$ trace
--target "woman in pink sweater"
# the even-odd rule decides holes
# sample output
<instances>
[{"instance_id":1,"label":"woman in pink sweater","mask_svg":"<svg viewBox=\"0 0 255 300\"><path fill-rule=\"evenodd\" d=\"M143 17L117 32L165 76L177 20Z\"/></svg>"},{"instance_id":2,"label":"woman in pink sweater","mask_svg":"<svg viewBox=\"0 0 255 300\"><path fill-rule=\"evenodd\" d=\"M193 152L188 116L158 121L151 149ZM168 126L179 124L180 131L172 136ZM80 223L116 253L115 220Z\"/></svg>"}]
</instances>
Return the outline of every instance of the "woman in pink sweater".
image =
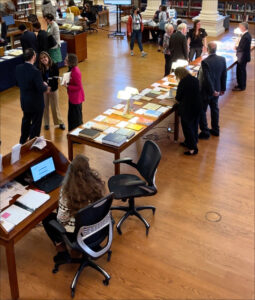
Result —
<instances>
[{"instance_id":1,"label":"woman in pink sweater","mask_svg":"<svg viewBox=\"0 0 255 300\"><path fill-rule=\"evenodd\" d=\"M80 125L83 124L82 111L82 103L85 99L85 96L82 84L81 72L77 66L78 64L78 60L76 55L74 54L68 54L65 60L65 65L68 66L69 70L67 71L71 72L70 76L70 80L68 84L66 86L69 99L68 118L68 131L70 131L74 129Z\"/></svg>"}]
</instances>

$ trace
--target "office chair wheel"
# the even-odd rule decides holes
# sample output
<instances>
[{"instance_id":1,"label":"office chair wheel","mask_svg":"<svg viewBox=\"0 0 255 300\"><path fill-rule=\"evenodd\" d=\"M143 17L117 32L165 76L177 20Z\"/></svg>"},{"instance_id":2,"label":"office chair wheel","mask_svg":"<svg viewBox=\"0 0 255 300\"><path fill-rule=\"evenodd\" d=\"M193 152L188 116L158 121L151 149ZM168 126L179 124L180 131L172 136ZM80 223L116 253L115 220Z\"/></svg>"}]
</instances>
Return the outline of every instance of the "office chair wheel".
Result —
<instances>
[{"instance_id":1,"label":"office chair wheel","mask_svg":"<svg viewBox=\"0 0 255 300\"><path fill-rule=\"evenodd\" d=\"M52 273L54 273L54 274L58 272L59 271L58 266L59 265L55 265L54 270L53 268Z\"/></svg>"},{"instance_id":2,"label":"office chair wheel","mask_svg":"<svg viewBox=\"0 0 255 300\"><path fill-rule=\"evenodd\" d=\"M149 228L151 227L146 227L146 236L148 236L149 232Z\"/></svg>"},{"instance_id":3,"label":"office chair wheel","mask_svg":"<svg viewBox=\"0 0 255 300\"><path fill-rule=\"evenodd\" d=\"M103 282L104 285L107 286L109 285L109 279L104 279Z\"/></svg>"},{"instance_id":4,"label":"office chair wheel","mask_svg":"<svg viewBox=\"0 0 255 300\"><path fill-rule=\"evenodd\" d=\"M71 297L73 298L75 295L75 289L71 289Z\"/></svg>"}]
</instances>

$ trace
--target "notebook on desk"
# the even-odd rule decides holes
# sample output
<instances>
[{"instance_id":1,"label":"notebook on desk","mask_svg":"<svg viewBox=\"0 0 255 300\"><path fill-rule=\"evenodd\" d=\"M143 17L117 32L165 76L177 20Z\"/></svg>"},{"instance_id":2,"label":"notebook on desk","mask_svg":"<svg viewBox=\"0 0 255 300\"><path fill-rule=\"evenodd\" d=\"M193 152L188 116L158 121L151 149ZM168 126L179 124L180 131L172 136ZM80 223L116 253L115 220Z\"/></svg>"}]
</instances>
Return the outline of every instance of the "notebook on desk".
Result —
<instances>
[{"instance_id":1,"label":"notebook on desk","mask_svg":"<svg viewBox=\"0 0 255 300\"><path fill-rule=\"evenodd\" d=\"M55 167L54 162L52 157L50 157L46 159L35 165L30 168L31 170L32 176L34 183L35 186L39 189L48 193L57 188L60 186L63 180L63 176L57 173Z\"/></svg>"}]
</instances>

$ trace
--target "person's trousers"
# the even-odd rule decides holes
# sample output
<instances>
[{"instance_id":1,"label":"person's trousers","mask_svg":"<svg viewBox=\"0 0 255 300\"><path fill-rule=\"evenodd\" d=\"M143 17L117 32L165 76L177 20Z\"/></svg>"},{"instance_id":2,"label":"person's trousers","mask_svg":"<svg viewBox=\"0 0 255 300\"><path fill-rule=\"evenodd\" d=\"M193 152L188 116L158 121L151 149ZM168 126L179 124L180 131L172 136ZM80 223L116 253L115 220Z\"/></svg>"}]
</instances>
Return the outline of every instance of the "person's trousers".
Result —
<instances>
[{"instance_id":1,"label":"person's trousers","mask_svg":"<svg viewBox=\"0 0 255 300\"><path fill-rule=\"evenodd\" d=\"M236 72L237 82L238 87L243 90L246 89L246 80L247 76L246 69L247 62L241 63L237 62Z\"/></svg>"},{"instance_id":2,"label":"person's trousers","mask_svg":"<svg viewBox=\"0 0 255 300\"><path fill-rule=\"evenodd\" d=\"M55 220L57 221L57 214L55 213L50 213L42 222L44 229L47 234L53 243L55 245L64 241L60 233L54 227L50 225L50 221ZM74 233L67 232L66 234L71 241L74 241L75 237Z\"/></svg>"},{"instance_id":3,"label":"person's trousers","mask_svg":"<svg viewBox=\"0 0 255 300\"><path fill-rule=\"evenodd\" d=\"M185 143L188 149L191 150L195 150L197 149L198 137L198 130L199 116L198 116L191 119L186 119L182 117L181 116L181 121L183 133L185 138Z\"/></svg>"},{"instance_id":4,"label":"person's trousers","mask_svg":"<svg viewBox=\"0 0 255 300\"><path fill-rule=\"evenodd\" d=\"M194 54L195 56L196 54L195 59L201 56L202 52L202 48L198 47L199 48L190 48L189 56L189 60L192 61L194 56Z\"/></svg>"},{"instance_id":5,"label":"person's trousers","mask_svg":"<svg viewBox=\"0 0 255 300\"><path fill-rule=\"evenodd\" d=\"M205 97L203 100L203 108L200 117L199 126L200 124L200 130L205 133L209 133L209 130L207 120L206 113L208 106L209 105L211 113L211 126L212 130L218 133L219 133L220 128L219 127L219 112L218 101L219 97L216 97L213 96L209 97Z\"/></svg>"},{"instance_id":6,"label":"person's trousers","mask_svg":"<svg viewBox=\"0 0 255 300\"><path fill-rule=\"evenodd\" d=\"M59 107L58 94L58 90L56 90L56 91L48 93L44 93L44 101L45 105L44 112L44 123L45 125L49 125L49 106L51 106L51 108L53 119L54 125L57 125L64 124L63 120L60 113Z\"/></svg>"},{"instance_id":7,"label":"person's trousers","mask_svg":"<svg viewBox=\"0 0 255 300\"><path fill-rule=\"evenodd\" d=\"M42 121L43 115L43 110L39 111L33 112L24 112L23 110L23 115L21 127L21 131L20 144L22 144L26 143L28 138L31 139L32 139L35 137L39 137L40 135Z\"/></svg>"},{"instance_id":8,"label":"person's trousers","mask_svg":"<svg viewBox=\"0 0 255 300\"><path fill-rule=\"evenodd\" d=\"M134 47L134 43L136 39L137 40L140 51L143 51L142 40L142 34L141 30L133 30L131 36L130 47L131 51L132 51Z\"/></svg>"},{"instance_id":9,"label":"person's trousers","mask_svg":"<svg viewBox=\"0 0 255 300\"><path fill-rule=\"evenodd\" d=\"M163 30L159 30L158 41L158 45L162 47L163 46L163 42L165 31Z\"/></svg>"},{"instance_id":10,"label":"person's trousers","mask_svg":"<svg viewBox=\"0 0 255 300\"><path fill-rule=\"evenodd\" d=\"M171 59L171 55L164 54L166 55L164 55L165 59L165 72L164 76L166 76L170 74L172 63Z\"/></svg>"},{"instance_id":11,"label":"person's trousers","mask_svg":"<svg viewBox=\"0 0 255 300\"><path fill-rule=\"evenodd\" d=\"M80 125L83 124L82 109L82 103L78 104L73 104L69 102L68 115L68 131L70 131L74 129Z\"/></svg>"}]
</instances>

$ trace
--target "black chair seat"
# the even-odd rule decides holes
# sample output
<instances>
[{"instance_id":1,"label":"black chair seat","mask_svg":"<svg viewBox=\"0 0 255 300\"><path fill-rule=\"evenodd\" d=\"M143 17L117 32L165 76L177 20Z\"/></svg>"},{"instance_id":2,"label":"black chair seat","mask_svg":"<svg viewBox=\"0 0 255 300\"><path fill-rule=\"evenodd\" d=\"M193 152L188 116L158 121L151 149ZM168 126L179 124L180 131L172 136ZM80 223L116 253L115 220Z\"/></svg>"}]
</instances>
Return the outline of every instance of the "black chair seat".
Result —
<instances>
[{"instance_id":1,"label":"black chair seat","mask_svg":"<svg viewBox=\"0 0 255 300\"><path fill-rule=\"evenodd\" d=\"M141 180L138 176L130 174L122 174L111 177L109 180L108 183L109 190L115 194L115 199L126 199L130 197L131 196L137 198L135 197L140 197L144 196L153 195L154 193L147 191L143 188L139 186L134 186L136 187L132 186L134 185L128 186L129 181L141 181Z\"/></svg>"}]
</instances>

